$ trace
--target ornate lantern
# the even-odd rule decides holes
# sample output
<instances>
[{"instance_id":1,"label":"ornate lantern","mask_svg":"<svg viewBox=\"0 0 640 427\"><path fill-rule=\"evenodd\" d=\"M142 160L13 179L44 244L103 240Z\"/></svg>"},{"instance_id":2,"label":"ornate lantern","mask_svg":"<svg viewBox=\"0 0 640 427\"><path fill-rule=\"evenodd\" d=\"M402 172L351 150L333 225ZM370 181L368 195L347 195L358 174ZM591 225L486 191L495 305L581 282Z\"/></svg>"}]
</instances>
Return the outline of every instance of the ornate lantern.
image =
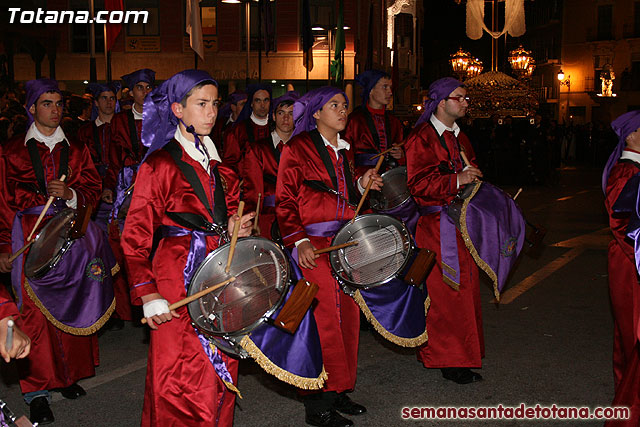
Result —
<instances>
[{"instance_id":1,"label":"ornate lantern","mask_svg":"<svg viewBox=\"0 0 640 427\"><path fill-rule=\"evenodd\" d=\"M467 66L466 74L467 78L471 78L475 77L481 73L483 69L483 63L477 58L471 60L468 67Z\"/></svg>"},{"instance_id":2,"label":"ornate lantern","mask_svg":"<svg viewBox=\"0 0 640 427\"><path fill-rule=\"evenodd\" d=\"M450 61L454 73L458 78L460 80L464 80L467 74L467 70L472 59L471 55L467 52L460 48L456 53L451 55Z\"/></svg>"},{"instance_id":3,"label":"ornate lantern","mask_svg":"<svg viewBox=\"0 0 640 427\"><path fill-rule=\"evenodd\" d=\"M523 48L521 44L518 48L510 52L508 59L514 73L519 77L526 77L528 74L530 77L529 70L529 66L533 60L531 53Z\"/></svg>"}]
</instances>

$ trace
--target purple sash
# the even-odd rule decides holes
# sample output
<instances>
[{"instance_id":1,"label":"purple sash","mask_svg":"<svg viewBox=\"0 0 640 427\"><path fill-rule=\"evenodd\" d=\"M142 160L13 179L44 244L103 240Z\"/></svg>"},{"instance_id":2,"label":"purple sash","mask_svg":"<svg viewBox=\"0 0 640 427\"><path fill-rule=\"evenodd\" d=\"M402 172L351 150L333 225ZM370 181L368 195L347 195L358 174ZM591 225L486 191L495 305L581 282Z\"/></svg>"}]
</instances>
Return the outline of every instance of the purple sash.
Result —
<instances>
[{"instance_id":1,"label":"purple sash","mask_svg":"<svg viewBox=\"0 0 640 427\"><path fill-rule=\"evenodd\" d=\"M452 219L446 214L448 206L419 206L418 210L421 216L440 213L440 251L443 277L443 281L455 290L459 290L459 270L460 272L456 231L456 225Z\"/></svg>"},{"instance_id":2,"label":"purple sash","mask_svg":"<svg viewBox=\"0 0 640 427\"><path fill-rule=\"evenodd\" d=\"M408 229L414 238L418 220L420 216L420 212L418 210L418 205L412 197L400 205L388 210L381 210L377 213L388 215L398 219L402 221Z\"/></svg>"},{"instance_id":3,"label":"purple sash","mask_svg":"<svg viewBox=\"0 0 640 427\"><path fill-rule=\"evenodd\" d=\"M339 231L342 226L349 221L344 220L342 221L334 220L318 223L310 224L304 227L306 234L310 236L319 237L332 237ZM291 255L297 266L298 262L298 255L297 246L291 251Z\"/></svg>"},{"instance_id":4,"label":"purple sash","mask_svg":"<svg viewBox=\"0 0 640 427\"><path fill-rule=\"evenodd\" d=\"M275 207L275 195L269 195L264 197L264 204L262 204L266 207Z\"/></svg>"},{"instance_id":5,"label":"purple sash","mask_svg":"<svg viewBox=\"0 0 640 427\"><path fill-rule=\"evenodd\" d=\"M111 217L111 213L113 209L113 204L105 202L101 200L95 213L94 219L93 220L99 228L103 230L106 233L108 233L107 226L109 222Z\"/></svg>"},{"instance_id":6,"label":"purple sash","mask_svg":"<svg viewBox=\"0 0 640 427\"><path fill-rule=\"evenodd\" d=\"M90 221L84 236L72 242L70 247L53 267L41 278L29 278L24 284L25 289L30 297L51 323L58 328L68 333L76 335L89 335L97 331L108 319L115 308L115 302L113 290L112 269L117 263L105 235L94 222Z\"/></svg>"},{"instance_id":7,"label":"purple sash","mask_svg":"<svg viewBox=\"0 0 640 427\"><path fill-rule=\"evenodd\" d=\"M372 160L371 157L375 156L378 153L359 153L354 155L355 159L354 157L356 167L357 166L372 166L372 167L376 165L378 159L376 158Z\"/></svg>"},{"instance_id":8,"label":"purple sash","mask_svg":"<svg viewBox=\"0 0 640 427\"><path fill-rule=\"evenodd\" d=\"M134 182L134 176L136 175L139 164L128 166L126 166L119 172L117 180L115 200L114 199L113 208L111 214L111 220L117 218L119 212L126 200L126 192ZM120 232L122 232L124 225L124 221L120 221L119 224Z\"/></svg>"}]
</instances>

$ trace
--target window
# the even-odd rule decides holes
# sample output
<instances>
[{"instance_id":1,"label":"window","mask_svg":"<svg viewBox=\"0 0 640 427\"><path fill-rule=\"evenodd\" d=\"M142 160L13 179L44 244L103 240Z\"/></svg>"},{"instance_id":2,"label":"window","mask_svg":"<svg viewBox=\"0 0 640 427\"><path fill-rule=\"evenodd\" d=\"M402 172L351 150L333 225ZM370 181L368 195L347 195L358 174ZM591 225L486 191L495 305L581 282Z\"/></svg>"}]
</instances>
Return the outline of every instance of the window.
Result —
<instances>
[{"instance_id":1,"label":"window","mask_svg":"<svg viewBox=\"0 0 640 427\"><path fill-rule=\"evenodd\" d=\"M70 44L71 52L76 53L90 53L90 24L74 24L70 24L70 34L71 42ZM104 52L104 32L102 24L94 24L95 36L95 52ZM88 3L84 0L69 0L69 10L88 10ZM95 0L94 5L94 13L104 9L104 0Z\"/></svg>"},{"instance_id":2,"label":"window","mask_svg":"<svg viewBox=\"0 0 640 427\"><path fill-rule=\"evenodd\" d=\"M328 29L336 26L337 19L334 13L334 2L323 0L309 0L310 15L311 27L323 28L325 30L319 30L313 31L314 37L314 49L328 49ZM302 10L302 6L300 4L300 10ZM301 45L302 47L302 41L300 41Z\"/></svg>"},{"instance_id":3,"label":"window","mask_svg":"<svg viewBox=\"0 0 640 427\"><path fill-rule=\"evenodd\" d=\"M250 5L250 48L252 51L256 51L260 49L265 50L265 42L264 38L267 31L264 28L266 20L264 16L261 16L265 13L259 9L259 3L251 2ZM268 41L269 51L276 51L276 2L268 1L268 7L270 7L271 21L271 27L273 35ZM241 49L246 51L246 19L245 15L246 11L246 7L243 3L241 6ZM262 31L262 35L260 35L260 28ZM260 25L260 20L262 20L262 25Z\"/></svg>"},{"instance_id":4,"label":"window","mask_svg":"<svg viewBox=\"0 0 640 427\"><path fill-rule=\"evenodd\" d=\"M159 0L125 0L125 10L141 10L149 12L147 23L145 24L141 22L135 23L130 23L126 24L126 35L138 37L143 36L159 36Z\"/></svg>"},{"instance_id":5,"label":"window","mask_svg":"<svg viewBox=\"0 0 640 427\"><path fill-rule=\"evenodd\" d=\"M597 40L612 40L612 29L613 5L602 5L598 6L597 27Z\"/></svg>"}]
</instances>

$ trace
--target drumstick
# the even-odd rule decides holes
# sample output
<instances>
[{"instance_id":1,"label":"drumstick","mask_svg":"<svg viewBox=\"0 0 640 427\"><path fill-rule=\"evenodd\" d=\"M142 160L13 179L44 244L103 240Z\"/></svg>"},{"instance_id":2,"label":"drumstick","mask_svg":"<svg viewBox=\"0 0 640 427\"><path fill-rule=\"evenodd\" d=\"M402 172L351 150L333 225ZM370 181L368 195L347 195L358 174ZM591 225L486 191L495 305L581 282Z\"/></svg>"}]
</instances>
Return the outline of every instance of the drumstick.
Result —
<instances>
[{"instance_id":1,"label":"drumstick","mask_svg":"<svg viewBox=\"0 0 640 427\"><path fill-rule=\"evenodd\" d=\"M386 150L385 150L378 154L371 157L370 160L373 160L381 156L383 156L393 150L394 148L403 146L404 144L404 142L401 143L392 145L392 147Z\"/></svg>"},{"instance_id":2,"label":"drumstick","mask_svg":"<svg viewBox=\"0 0 640 427\"><path fill-rule=\"evenodd\" d=\"M236 280L236 276L232 276L232 277L211 287L198 292L177 302L170 305L168 310L174 310L200 298L212 292L217 289L230 283ZM141 323L146 324L148 320L144 317L141 319Z\"/></svg>"},{"instance_id":3,"label":"drumstick","mask_svg":"<svg viewBox=\"0 0 640 427\"><path fill-rule=\"evenodd\" d=\"M372 185L373 181L371 177L370 177L369 181L365 190L355 211L354 216L351 221L351 223L353 223L359 212L365 200ZM379 157L379 158L374 170L375 170L374 174L378 172L384 160L384 157Z\"/></svg>"},{"instance_id":4,"label":"drumstick","mask_svg":"<svg viewBox=\"0 0 640 427\"><path fill-rule=\"evenodd\" d=\"M343 248L357 245L360 242L356 240L353 241L337 245L319 249L314 250L314 254L316 254L316 255L332 251L341 249Z\"/></svg>"},{"instance_id":5,"label":"drumstick","mask_svg":"<svg viewBox=\"0 0 640 427\"><path fill-rule=\"evenodd\" d=\"M8 353L11 350L13 341L13 331L14 321L10 318L7 323L7 330L5 348Z\"/></svg>"},{"instance_id":6,"label":"drumstick","mask_svg":"<svg viewBox=\"0 0 640 427\"><path fill-rule=\"evenodd\" d=\"M20 255L27 249L28 249L35 240L29 240L24 246L9 257L8 262L11 263Z\"/></svg>"},{"instance_id":7,"label":"drumstick","mask_svg":"<svg viewBox=\"0 0 640 427\"><path fill-rule=\"evenodd\" d=\"M45 215L50 206L55 198L54 196L50 196L35 224L32 230L27 239L29 241L31 240L34 233L38 227ZM63 174L59 179L62 183L66 179L66 175Z\"/></svg>"},{"instance_id":8,"label":"drumstick","mask_svg":"<svg viewBox=\"0 0 640 427\"><path fill-rule=\"evenodd\" d=\"M253 231L258 234L260 234L259 225L258 226L258 221L260 210L260 206L262 194L258 192L258 196L256 208L256 215L254 219Z\"/></svg>"},{"instance_id":9,"label":"drumstick","mask_svg":"<svg viewBox=\"0 0 640 427\"><path fill-rule=\"evenodd\" d=\"M511 198L515 201L516 199L522 191L524 189L522 188L523 187L519 188L516 194Z\"/></svg>"},{"instance_id":10,"label":"drumstick","mask_svg":"<svg viewBox=\"0 0 640 427\"><path fill-rule=\"evenodd\" d=\"M237 214L239 219L235 222L234 227L233 234L231 239L228 257L227 263L225 269L225 273L229 273L232 260L234 254L238 236L239 229L241 224L241 220L244 207L244 201L240 201Z\"/></svg>"}]
</instances>

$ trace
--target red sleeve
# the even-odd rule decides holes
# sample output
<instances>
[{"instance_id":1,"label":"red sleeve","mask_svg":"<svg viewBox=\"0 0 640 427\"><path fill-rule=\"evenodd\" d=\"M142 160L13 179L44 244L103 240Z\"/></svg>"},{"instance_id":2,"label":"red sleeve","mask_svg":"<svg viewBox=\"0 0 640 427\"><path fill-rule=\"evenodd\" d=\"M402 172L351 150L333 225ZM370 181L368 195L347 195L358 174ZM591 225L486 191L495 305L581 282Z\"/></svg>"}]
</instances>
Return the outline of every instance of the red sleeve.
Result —
<instances>
[{"instance_id":1,"label":"red sleeve","mask_svg":"<svg viewBox=\"0 0 640 427\"><path fill-rule=\"evenodd\" d=\"M9 316L14 316L17 318L19 314L17 307L9 294L9 293L4 285L0 284L0 319L3 319Z\"/></svg>"},{"instance_id":2,"label":"red sleeve","mask_svg":"<svg viewBox=\"0 0 640 427\"><path fill-rule=\"evenodd\" d=\"M223 163L218 165L221 178L223 181L223 188L225 192L225 200L227 208L227 215L229 217L237 213L240 199L240 181L238 176L234 170ZM243 212L243 215L250 212L246 207Z\"/></svg>"},{"instance_id":3,"label":"red sleeve","mask_svg":"<svg viewBox=\"0 0 640 427\"><path fill-rule=\"evenodd\" d=\"M447 151L441 145L435 131L428 123L424 123L412 131L408 137L405 146L407 162L408 186L418 205L440 205L451 201L457 193L457 181L456 174L443 172L438 166L450 167Z\"/></svg>"},{"instance_id":4,"label":"red sleeve","mask_svg":"<svg viewBox=\"0 0 640 427\"><path fill-rule=\"evenodd\" d=\"M391 114L389 114L389 119L391 140L389 146L396 144L400 144L404 141L403 132L403 127L401 122L398 118ZM406 165L406 150L404 146L402 147L403 153L403 157L397 159L398 165Z\"/></svg>"},{"instance_id":5,"label":"red sleeve","mask_svg":"<svg viewBox=\"0 0 640 427\"><path fill-rule=\"evenodd\" d=\"M222 161L227 166L238 172L239 172L239 166L242 156L241 149L242 141L247 139L244 122L241 122L234 125L229 131L225 133L224 140L224 151Z\"/></svg>"},{"instance_id":6,"label":"red sleeve","mask_svg":"<svg viewBox=\"0 0 640 427\"><path fill-rule=\"evenodd\" d=\"M276 188L276 213L278 222L285 246L289 247L293 247L296 241L308 237L304 229L302 221L299 213L298 196L301 191L301 187L304 176L302 169L304 165L299 161L300 157L296 153L297 147L293 145L294 141L290 141L283 149L280 160Z\"/></svg>"}]
</instances>

